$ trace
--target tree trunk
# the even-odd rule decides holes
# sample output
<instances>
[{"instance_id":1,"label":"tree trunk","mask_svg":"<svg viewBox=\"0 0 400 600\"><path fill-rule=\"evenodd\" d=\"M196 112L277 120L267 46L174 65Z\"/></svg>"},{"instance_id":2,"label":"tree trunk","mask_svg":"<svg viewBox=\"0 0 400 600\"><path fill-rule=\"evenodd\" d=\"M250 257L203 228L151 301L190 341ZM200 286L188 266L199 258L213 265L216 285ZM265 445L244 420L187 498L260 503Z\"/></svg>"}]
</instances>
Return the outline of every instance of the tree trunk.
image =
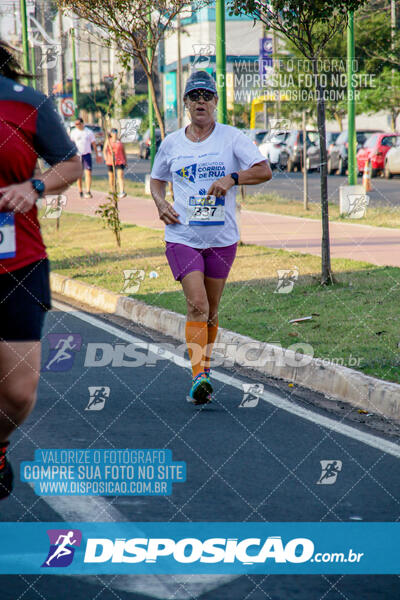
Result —
<instances>
[{"instance_id":1,"label":"tree trunk","mask_svg":"<svg viewBox=\"0 0 400 600\"><path fill-rule=\"evenodd\" d=\"M155 115L159 126L161 134L162 141L165 137L165 129L164 124L160 110L158 105L152 73L146 73L147 76L151 94L153 105L155 111Z\"/></svg>"},{"instance_id":2,"label":"tree trunk","mask_svg":"<svg viewBox=\"0 0 400 600\"><path fill-rule=\"evenodd\" d=\"M325 102L323 94L324 91L319 78L317 58L312 61L316 85L315 85L317 96L317 114L320 149L320 156L321 204L322 226L322 234L321 255L322 259L321 266L321 285L327 285L333 283L334 281L331 269L330 250L329 221L328 196L327 173L326 127L325 126Z\"/></svg>"}]
</instances>

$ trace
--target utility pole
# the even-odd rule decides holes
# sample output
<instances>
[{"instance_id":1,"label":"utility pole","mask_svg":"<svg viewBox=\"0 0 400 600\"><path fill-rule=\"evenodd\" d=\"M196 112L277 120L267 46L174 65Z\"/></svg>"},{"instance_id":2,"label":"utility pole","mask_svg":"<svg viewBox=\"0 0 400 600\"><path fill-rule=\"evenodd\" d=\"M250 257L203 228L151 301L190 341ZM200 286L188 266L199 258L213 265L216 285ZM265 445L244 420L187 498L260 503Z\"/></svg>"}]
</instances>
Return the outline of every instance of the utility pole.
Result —
<instances>
[{"instance_id":1,"label":"utility pole","mask_svg":"<svg viewBox=\"0 0 400 600\"><path fill-rule=\"evenodd\" d=\"M76 59L75 36L75 29L71 27L71 34L72 56L73 77L72 84L73 97L74 107L74 115L75 119L79 117L78 106L78 97L77 80Z\"/></svg>"},{"instance_id":2,"label":"utility pole","mask_svg":"<svg viewBox=\"0 0 400 600\"><path fill-rule=\"evenodd\" d=\"M29 50L28 40L27 17L26 0L20 0L20 9L21 23L22 39L23 61L23 65L25 72L29 73L30 69Z\"/></svg>"},{"instance_id":3,"label":"utility pole","mask_svg":"<svg viewBox=\"0 0 400 600\"><path fill-rule=\"evenodd\" d=\"M347 84L348 102L348 185L357 185L356 158L356 142L355 119L355 103L353 77L353 68L355 52L354 35L354 13L349 11L349 18L347 30L347 76L348 80Z\"/></svg>"},{"instance_id":4,"label":"utility pole","mask_svg":"<svg viewBox=\"0 0 400 600\"><path fill-rule=\"evenodd\" d=\"M227 111L226 88L226 56L225 33L225 0L216 0L216 69L218 101L218 122L226 124L227 122Z\"/></svg>"},{"instance_id":5,"label":"utility pole","mask_svg":"<svg viewBox=\"0 0 400 600\"><path fill-rule=\"evenodd\" d=\"M177 19L177 88L177 118L178 128L182 128L183 124L183 115L182 92L182 73L181 50L181 21L179 13Z\"/></svg>"}]
</instances>

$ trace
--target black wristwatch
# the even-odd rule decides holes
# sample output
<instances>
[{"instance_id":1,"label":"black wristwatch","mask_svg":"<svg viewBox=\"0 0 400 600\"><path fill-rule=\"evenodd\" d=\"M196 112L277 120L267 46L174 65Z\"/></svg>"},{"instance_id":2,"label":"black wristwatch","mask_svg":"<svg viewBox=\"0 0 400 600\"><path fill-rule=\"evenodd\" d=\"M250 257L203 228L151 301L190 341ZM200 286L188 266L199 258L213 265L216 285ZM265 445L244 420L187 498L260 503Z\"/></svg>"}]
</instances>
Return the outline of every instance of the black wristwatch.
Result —
<instances>
[{"instance_id":1,"label":"black wristwatch","mask_svg":"<svg viewBox=\"0 0 400 600\"><path fill-rule=\"evenodd\" d=\"M39 198L43 198L44 193L45 189L45 185L43 181L39 179L30 179L31 183L34 190L39 194Z\"/></svg>"},{"instance_id":2,"label":"black wristwatch","mask_svg":"<svg viewBox=\"0 0 400 600\"><path fill-rule=\"evenodd\" d=\"M237 172L234 172L230 174L230 175L234 181L234 183L235 185L239 185L239 176Z\"/></svg>"}]
</instances>

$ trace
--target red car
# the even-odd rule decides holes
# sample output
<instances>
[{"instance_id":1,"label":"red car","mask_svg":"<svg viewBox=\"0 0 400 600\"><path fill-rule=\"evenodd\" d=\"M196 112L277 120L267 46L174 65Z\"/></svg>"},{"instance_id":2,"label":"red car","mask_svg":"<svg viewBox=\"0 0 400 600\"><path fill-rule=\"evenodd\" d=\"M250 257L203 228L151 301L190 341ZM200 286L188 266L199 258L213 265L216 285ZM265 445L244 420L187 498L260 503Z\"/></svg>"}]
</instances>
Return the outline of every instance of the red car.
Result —
<instances>
[{"instance_id":1,"label":"red car","mask_svg":"<svg viewBox=\"0 0 400 600\"><path fill-rule=\"evenodd\" d=\"M371 176L376 177L378 173L384 169L384 163L385 157L390 148L396 145L396 141L400 134L398 133L375 133L370 136L365 143L362 148L360 148L357 154L357 166L359 174L363 173L366 162L369 158L371 162Z\"/></svg>"}]
</instances>

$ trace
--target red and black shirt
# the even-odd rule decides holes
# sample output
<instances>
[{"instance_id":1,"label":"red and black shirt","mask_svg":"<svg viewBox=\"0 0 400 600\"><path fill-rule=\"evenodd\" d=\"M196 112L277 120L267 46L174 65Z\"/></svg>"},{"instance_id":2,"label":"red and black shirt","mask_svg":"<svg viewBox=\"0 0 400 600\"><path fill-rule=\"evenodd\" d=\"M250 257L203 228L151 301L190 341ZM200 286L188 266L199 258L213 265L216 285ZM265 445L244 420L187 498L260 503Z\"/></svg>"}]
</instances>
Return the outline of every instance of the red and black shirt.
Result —
<instances>
[{"instance_id":1,"label":"red and black shirt","mask_svg":"<svg viewBox=\"0 0 400 600\"><path fill-rule=\"evenodd\" d=\"M42 158L51 166L69 159L77 153L76 147L68 136L52 99L13 80L0 76L0 187L24 182L32 178L38 157ZM36 205L26 213L15 213L16 257L0 259L0 274L15 270L46 257L46 250L42 239Z\"/></svg>"}]
</instances>

